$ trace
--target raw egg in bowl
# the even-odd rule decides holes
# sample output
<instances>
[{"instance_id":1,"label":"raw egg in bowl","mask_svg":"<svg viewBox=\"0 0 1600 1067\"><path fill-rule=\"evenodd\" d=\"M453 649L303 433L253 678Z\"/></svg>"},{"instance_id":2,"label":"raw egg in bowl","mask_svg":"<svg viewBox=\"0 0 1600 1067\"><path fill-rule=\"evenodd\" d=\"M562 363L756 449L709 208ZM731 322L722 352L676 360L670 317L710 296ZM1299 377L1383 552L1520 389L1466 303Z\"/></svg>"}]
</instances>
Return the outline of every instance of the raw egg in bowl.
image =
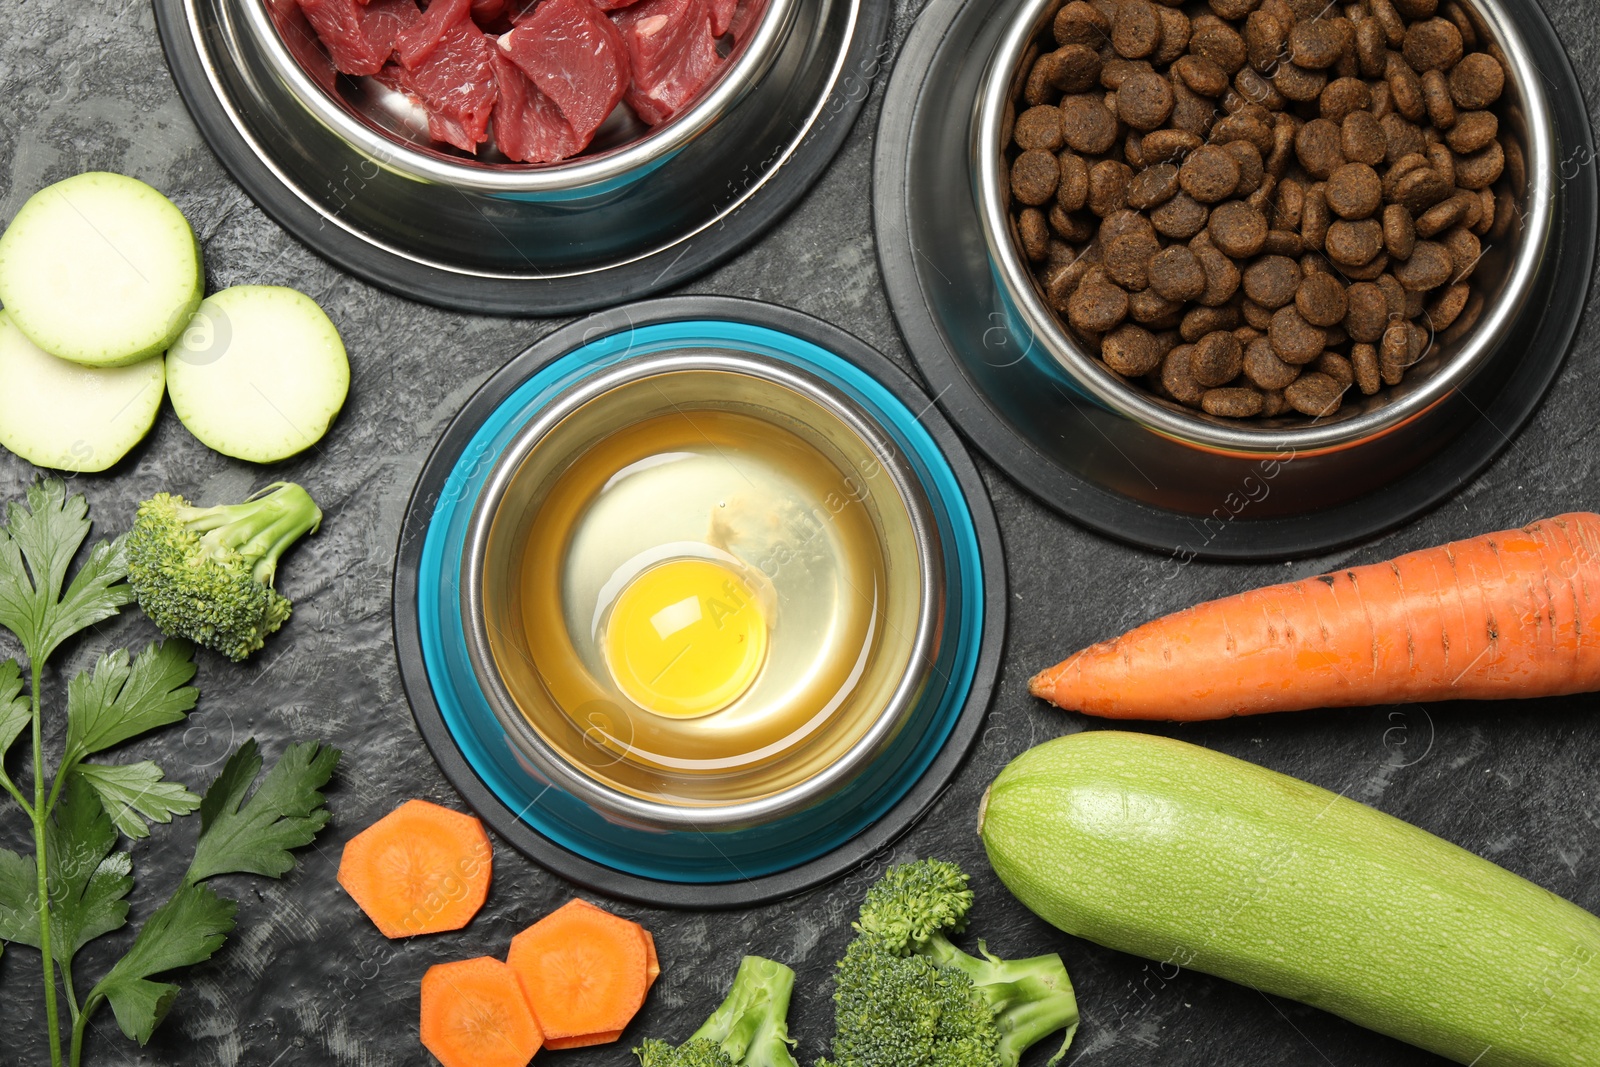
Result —
<instances>
[{"instance_id":1,"label":"raw egg in bowl","mask_svg":"<svg viewBox=\"0 0 1600 1067\"><path fill-rule=\"evenodd\" d=\"M555 331L491 378L446 431L412 495L396 570L395 627L403 677L422 735L453 785L512 844L562 875L610 894L675 906L723 906L769 900L841 874L890 842L935 803L978 733L995 677L1004 625L1004 574L998 535L982 483L949 426L904 374L862 342L808 316L755 302L688 296L608 311Z\"/></svg>"}]
</instances>

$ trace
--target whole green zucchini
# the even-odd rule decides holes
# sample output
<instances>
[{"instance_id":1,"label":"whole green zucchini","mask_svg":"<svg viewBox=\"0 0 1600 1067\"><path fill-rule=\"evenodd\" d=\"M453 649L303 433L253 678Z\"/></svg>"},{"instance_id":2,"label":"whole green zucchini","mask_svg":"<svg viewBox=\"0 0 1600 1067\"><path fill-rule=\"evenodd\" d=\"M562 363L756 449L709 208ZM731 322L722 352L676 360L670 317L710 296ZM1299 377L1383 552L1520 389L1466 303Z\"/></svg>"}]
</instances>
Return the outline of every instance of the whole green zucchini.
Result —
<instances>
[{"instance_id":1,"label":"whole green zucchini","mask_svg":"<svg viewBox=\"0 0 1600 1067\"><path fill-rule=\"evenodd\" d=\"M1095 730L1047 742L1018 757L995 779L984 801L979 828L992 865L1006 886L1036 914L1068 933L1126 952L1219 976L1328 1010L1353 1022L1475 1067L1584 1067L1600 1064L1600 920L1570 902L1416 827L1315 786L1194 745L1142 734Z\"/></svg>"}]
</instances>

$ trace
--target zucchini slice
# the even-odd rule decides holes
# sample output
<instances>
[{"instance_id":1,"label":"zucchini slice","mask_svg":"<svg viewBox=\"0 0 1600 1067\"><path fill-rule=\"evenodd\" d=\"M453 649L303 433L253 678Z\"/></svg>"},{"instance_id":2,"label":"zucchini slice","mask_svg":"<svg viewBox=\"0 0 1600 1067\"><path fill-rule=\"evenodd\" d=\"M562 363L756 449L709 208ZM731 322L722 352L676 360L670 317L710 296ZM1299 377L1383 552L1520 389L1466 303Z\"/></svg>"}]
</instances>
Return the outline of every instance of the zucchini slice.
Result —
<instances>
[{"instance_id":1,"label":"zucchini slice","mask_svg":"<svg viewBox=\"0 0 1600 1067\"><path fill-rule=\"evenodd\" d=\"M174 408L183 424L203 443L225 455L262 464L282 460L307 449L321 439L345 402L349 385L349 362L337 329L314 300L291 288L268 286L238 286L213 294L202 302L191 323L166 354L167 381Z\"/></svg>"},{"instance_id":2,"label":"zucchini slice","mask_svg":"<svg viewBox=\"0 0 1600 1067\"><path fill-rule=\"evenodd\" d=\"M163 352L182 331L201 299L204 281L199 244L185 216L161 193L136 179L105 172L88 172L41 189L24 204L0 239L0 298L18 328L36 345L55 356L92 366L120 366L139 362Z\"/></svg>"},{"instance_id":3,"label":"zucchini slice","mask_svg":"<svg viewBox=\"0 0 1600 1067\"><path fill-rule=\"evenodd\" d=\"M148 434L157 416L164 391L164 367L160 358L122 367L88 367L54 357L33 344L13 322L9 312L0 312L0 433L0 445L37 466L75 472L99 472L114 465Z\"/></svg>"}]
</instances>

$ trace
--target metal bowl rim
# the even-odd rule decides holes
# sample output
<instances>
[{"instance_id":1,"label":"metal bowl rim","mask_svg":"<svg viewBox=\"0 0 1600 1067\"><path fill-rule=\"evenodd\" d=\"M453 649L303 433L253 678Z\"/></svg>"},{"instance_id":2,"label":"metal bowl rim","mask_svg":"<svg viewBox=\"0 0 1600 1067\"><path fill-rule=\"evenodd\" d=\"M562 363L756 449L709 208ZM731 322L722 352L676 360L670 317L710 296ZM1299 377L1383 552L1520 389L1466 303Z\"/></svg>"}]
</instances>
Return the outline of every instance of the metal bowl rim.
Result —
<instances>
[{"instance_id":1,"label":"metal bowl rim","mask_svg":"<svg viewBox=\"0 0 1600 1067\"><path fill-rule=\"evenodd\" d=\"M928 496L898 448L855 400L811 372L768 357L730 350L697 348L644 354L630 358L570 386L543 406L499 455L470 515L462 561L462 611L470 664L497 719L539 771L561 788L603 811L671 830L720 830L761 825L804 810L838 790L875 759L919 701L937 655L944 603L943 548ZM619 387L647 377L679 371L704 371L745 374L791 389L834 416L855 433L887 471L907 511L918 552L919 606L917 624L905 673L871 726L836 762L801 783L757 799L722 805L682 806L649 801L607 786L578 770L550 746L527 721L496 668L484 610L484 572L490 535L497 512L523 463L549 431L582 406Z\"/></svg>"},{"instance_id":2,"label":"metal bowl rim","mask_svg":"<svg viewBox=\"0 0 1600 1067\"><path fill-rule=\"evenodd\" d=\"M984 240L1003 289L1030 330L1060 367L1099 403L1157 433L1195 446L1245 454L1281 454L1347 447L1375 437L1427 411L1475 373L1499 348L1534 283L1551 229L1554 150L1547 101L1522 36L1498 0L1468 0L1491 25L1506 56L1523 103L1527 150L1529 211L1499 298L1488 306L1459 351L1414 391L1373 411L1353 417L1287 429L1224 425L1169 407L1117 379L1095 363L1044 304L1011 239L1005 201L1000 133L1020 58L1042 27L1045 12L1060 0L1022 0L984 72L975 106L971 151L975 190Z\"/></svg>"},{"instance_id":3,"label":"metal bowl rim","mask_svg":"<svg viewBox=\"0 0 1600 1067\"><path fill-rule=\"evenodd\" d=\"M220 0L221 4L242 6L248 41L260 49L272 71L313 118L359 152L389 168L422 181L490 193L549 193L574 191L620 179L653 162L672 156L710 126L768 71L790 29L801 0L768 0L755 34L745 42L732 64L687 111L629 144L598 155L551 164L486 165L474 162L459 162L412 149L361 121L336 99L312 81L284 43L262 0Z\"/></svg>"}]
</instances>

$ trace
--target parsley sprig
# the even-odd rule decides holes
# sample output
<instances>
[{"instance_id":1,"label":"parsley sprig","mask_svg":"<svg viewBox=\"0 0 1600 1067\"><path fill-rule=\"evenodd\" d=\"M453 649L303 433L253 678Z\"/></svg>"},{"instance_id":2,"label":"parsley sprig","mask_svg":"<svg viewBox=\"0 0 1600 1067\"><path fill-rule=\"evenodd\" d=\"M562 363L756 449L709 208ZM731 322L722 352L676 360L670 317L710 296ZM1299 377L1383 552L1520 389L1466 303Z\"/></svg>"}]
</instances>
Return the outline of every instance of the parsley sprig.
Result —
<instances>
[{"instance_id":1,"label":"parsley sprig","mask_svg":"<svg viewBox=\"0 0 1600 1067\"><path fill-rule=\"evenodd\" d=\"M56 480L40 480L27 491L26 501L9 503L0 533L0 624L19 640L28 672L15 660L0 662L0 785L31 822L34 850L31 858L0 848L0 944L26 945L40 951L51 1067L63 1065L59 997L64 993L71 1025L68 1061L79 1065L88 1021L101 1006L109 1004L124 1035L145 1044L172 1005L180 987L159 977L210 958L234 926L236 904L218 895L208 881L226 873L281 877L295 865L292 850L308 845L329 819L320 790L333 776L340 753L315 741L291 745L262 778L263 759L253 738L238 748L202 797L171 779L152 761L120 763L91 759L150 731L182 721L197 702L191 646L181 641L156 642L133 656L126 649L108 652L67 684L65 744L51 772L44 747L41 684L44 665L65 640L115 615L132 600L121 541L96 543L69 577L91 529L86 501ZM179 886L141 925L126 953L79 1000L72 965L84 944L126 926L134 883L131 858L118 841L149 837L152 824L198 812L202 822L192 861ZM26 733L31 739L32 790L25 790L6 770L6 754Z\"/></svg>"}]
</instances>

